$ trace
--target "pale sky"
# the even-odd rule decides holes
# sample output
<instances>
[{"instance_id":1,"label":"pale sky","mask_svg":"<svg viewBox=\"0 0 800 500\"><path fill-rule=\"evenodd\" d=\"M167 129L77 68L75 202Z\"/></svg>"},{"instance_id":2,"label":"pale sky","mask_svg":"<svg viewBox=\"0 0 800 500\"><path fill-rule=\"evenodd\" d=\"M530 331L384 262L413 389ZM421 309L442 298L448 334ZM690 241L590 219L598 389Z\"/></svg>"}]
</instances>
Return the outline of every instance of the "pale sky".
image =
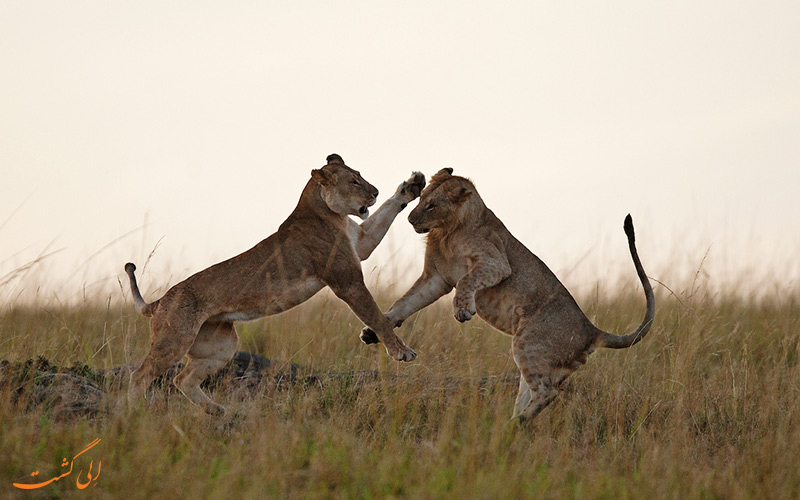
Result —
<instances>
[{"instance_id":1,"label":"pale sky","mask_svg":"<svg viewBox=\"0 0 800 500\"><path fill-rule=\"evenodd\" d=\"M125 261L143 262L156 249L140 282L146 297L209 265L244 251L273 232L292 210L312 170L334 151L381 190L380 204L413 169L431 175L446 165L471 178L489 207L577 293L591 291L598 280L635 277L621 226L626 213L634 214L640 253L649 275L681 290L706 256L703 278L718 288L800 285L800 5L797 1L455 2L57 1L0 2L0 303L7 304L29 295L65 302L96 292L119 299ZM407 208L363 270L375 282L412 280L420 271L423 245L406 220ZM27 273L13 273L51 251Z\"/></svg>"}]
</instances>

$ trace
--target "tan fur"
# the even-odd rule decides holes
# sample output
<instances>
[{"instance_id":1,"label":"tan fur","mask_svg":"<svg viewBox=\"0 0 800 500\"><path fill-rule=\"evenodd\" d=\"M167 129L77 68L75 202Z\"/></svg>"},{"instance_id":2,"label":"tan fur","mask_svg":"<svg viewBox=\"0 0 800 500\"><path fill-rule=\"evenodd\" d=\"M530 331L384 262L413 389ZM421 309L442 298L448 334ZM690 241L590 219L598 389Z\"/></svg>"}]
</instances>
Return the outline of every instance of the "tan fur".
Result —
<instances>
[{"instance_id":1,"label":"tan fur","mask_svg":"<svg viewBox=\"0 0 800 500\"><path fill-rule=\"evenodd\" d=\"M173 382L190 400L212 414L222 414L225 410L206 396L200 388L200 383L225 365L232 358L237 346L237 337L233 321L249 320L282 312L303 302L327 285L349 306L359 319L378 333L389 355L400 361L412 361L417 355L397 337L374 301L364 282L360 262L368 257L386 233L394 218L409 202L418 197L425 184L424 176L417 171L369 218L367 208L373 204L379 192L356 171L347 167L338 155L330 155L325 166L313 171L294 211L275 233L246 252L203 270L170 288L162 298L149 304L144 301L137 286L132 262L125 265L137 311L150 317L151 339L150 352L132 376L128 395L131 402L139 400L154 379L187 355L189 362ZM359 226L348 215L357 215L366 220Z\"/></svg>"},{"instance_id":2,"label":"tan fur","mask_svg":"<svg viewBox=\"0 0 800 500\"><path fill-rule=\"evenodd\" d=\"M514 237L483 202L470 180L452 175L452 169L443 169L434 176L408 219L418 233L428 233L423 273L407 293L385 314L391 324L398 326L409 316L455 288L454 317L463 323L477 313L492 326L512 336L512 354L522 375L513 415L521 420L533 418L556 397L560 385L573 371L586 362L587 356L597 347L623 348L635 344L650 330L655 314L655 302L652 288L637 255L632 221L628 215L624 225L635 267L645 292L647 307L644 320L633 333L621 336L600 331L587 319L573 298L548 267ZM378 341L368 326L361 333L362 340L369 343Z\"/></svg>"}]
</instances>

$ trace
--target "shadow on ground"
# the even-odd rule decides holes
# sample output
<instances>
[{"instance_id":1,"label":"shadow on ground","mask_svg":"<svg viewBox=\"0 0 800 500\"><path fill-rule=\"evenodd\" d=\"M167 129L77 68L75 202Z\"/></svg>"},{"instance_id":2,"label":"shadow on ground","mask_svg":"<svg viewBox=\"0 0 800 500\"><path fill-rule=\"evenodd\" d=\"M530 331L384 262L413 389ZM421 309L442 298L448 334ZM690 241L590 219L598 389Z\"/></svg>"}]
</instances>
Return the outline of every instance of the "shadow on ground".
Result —
<instances>
[{"instance_id":1,"label":"shadow on ground","mask_svg":"<svg viewBox=\"0 0 800 500\"><path fill-rule=\"evenodd\" d=\"M77 363L69 367L61 367L51 364L45 357L40 357L22 362L0 361L0 395L20 413L47 410L54 418L66 420L77 417L92 417L111 411L108 394L118 394L127 388L128 378L136 365L119 366L112 369L92 369L87 365ZM285 390L296 387L306 389L344 382L350 387L358 389L377 383L383 378L389 378L391 383L405 381L405 376L370 370L315 373L297 364L277 361L247 352L237 352L228 365L203 383L203 387L209 389L223 387L227 390L241 393L243 398L252 398L265 389ZM436 378L437 385L457 386L467 384L488 388L518 384L518 376L471 379L455 377ZM153 382L153 388L168 391L178 391L170 382L184 366L180 362Z\"/></svg>"}]
</instances>

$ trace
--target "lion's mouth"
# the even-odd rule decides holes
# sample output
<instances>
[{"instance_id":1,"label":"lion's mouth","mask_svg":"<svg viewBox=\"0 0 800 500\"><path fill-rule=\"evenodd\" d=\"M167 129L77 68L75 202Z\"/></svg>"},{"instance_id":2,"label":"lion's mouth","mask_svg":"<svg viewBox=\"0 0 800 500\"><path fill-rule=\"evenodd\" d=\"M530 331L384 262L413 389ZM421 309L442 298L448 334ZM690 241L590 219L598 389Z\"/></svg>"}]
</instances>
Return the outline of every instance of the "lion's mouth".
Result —
<instances>
[{"instance_id":1,"label":"lion's mouth","mask_svg":"<svg viewBox=\"0 0 800 500\"><path fill-rule=\"evenodd\" d=\"M369 211L368 207L365 205L360 207L358 211L358 215L363 219L367 219L369 215Z\"/></svg>"}]
</instances>

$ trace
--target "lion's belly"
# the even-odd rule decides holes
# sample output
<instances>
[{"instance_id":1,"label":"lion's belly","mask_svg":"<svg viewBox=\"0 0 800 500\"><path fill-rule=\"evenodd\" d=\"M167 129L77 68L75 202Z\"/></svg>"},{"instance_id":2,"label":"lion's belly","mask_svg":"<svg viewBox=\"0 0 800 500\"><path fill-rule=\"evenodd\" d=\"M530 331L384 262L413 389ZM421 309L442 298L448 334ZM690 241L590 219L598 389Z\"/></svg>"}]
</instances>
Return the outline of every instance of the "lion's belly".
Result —
<instances>
[{"instance_id":1,"label":"lion's belly","mask_svg":"<svg viewBox=\"0 0 800 500\"><path fill-rule=\"evenodd\" d=\"M311 277L291 282L285 285L268 296L265 310L267 315L276 314L287 310L306 301L314 295L325 286L321 280Z\"/></svg>"},{"instance_id":2,"label":"lion's belly","mask_svg":"<svg viewBox=\"0 0 800 500\"><path fill-rule=\"evenodd\" d=\"M515 304L508 295L504 293L504 288L502 284L497 286L481 290L476 293L476 305L479 316L485 321L495 328L509 335L513 334L514 325L516 322L514 318Z\"/></svg>"},{"instance_id":3,"label":"lion's belly","mask_svg":"<svg viewBox=\"0 0 800 500\"><path fill-rule=\"evenodd\" d=\"M241 295L242 302L236 310L223 312L212 317L211 321L246 321L280 313L302 303L310 298L324 287L324 283L317 278L309 277L273 283L265 289L261 289L257 293Z\"/></svg>"}]
</instances>

